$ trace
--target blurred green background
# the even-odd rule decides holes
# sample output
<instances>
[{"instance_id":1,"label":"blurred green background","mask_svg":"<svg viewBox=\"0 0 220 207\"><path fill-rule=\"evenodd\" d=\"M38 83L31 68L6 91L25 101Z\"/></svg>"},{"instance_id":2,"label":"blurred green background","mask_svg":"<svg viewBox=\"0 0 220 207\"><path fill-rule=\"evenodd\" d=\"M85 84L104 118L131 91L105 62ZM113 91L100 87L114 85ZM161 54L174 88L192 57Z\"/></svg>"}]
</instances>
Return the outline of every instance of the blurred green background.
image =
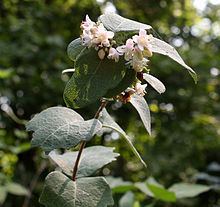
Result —
<instances>
[{"instance_id":1,"label":"blurred green background","mask_svg":"<svg viewBox=\"0 0 220 207\"><path fill-rule=\"evenodd\" d=\"M69 75L61 75L62 70L73 66L66 53L67 44L80 35L79 25L87 13L94 22L100 14L109 11L116 12L122 16L152 25L160 38L175 46L185 61L198 73L199 81L196 86L186 71L180 66L171 60L162 56L156 55L152 58L150 63L151 73L163 81L167 89L164 94L158 95L153 89L149 88L146 98L151 108L153 135L148 136L135 110L128 105L110 104L107 109L132 138L135 145L148 165L147 171L140 165L124 141L115 133L107 134L92 141L89 145L100 144L116 147L116 151L120 152L121 156L112 166L103 170L104 174L111 175L135 182L144 181L147 177L152 176L167 187L176 182L190 182L207 184L213 186L212 190L192 199L188 199L172 204L153 200L141 194L136 196L144 205L155 203L151 206L181 207L185 206L216 207L220 205L220 78L220 0L214 0L118 0L106 1L80 0L0 0L0 7L0 203L5 207L11 207L15 206L30 207L41 206L38 202L44 179L48 172L54 168L40 149L30 148L30 135L25 130L24 123L37 113L48 107L59 105L64 105L62 94L66 83L69 79ZM97 108L97 103L79 111L85 118L92 117ZM122 194L114 194L116 205ZM26 195L26 189L32 191L31 196ZM9 186L7 192L3 189L5 185Z\"/></svg>"}]
</instances>

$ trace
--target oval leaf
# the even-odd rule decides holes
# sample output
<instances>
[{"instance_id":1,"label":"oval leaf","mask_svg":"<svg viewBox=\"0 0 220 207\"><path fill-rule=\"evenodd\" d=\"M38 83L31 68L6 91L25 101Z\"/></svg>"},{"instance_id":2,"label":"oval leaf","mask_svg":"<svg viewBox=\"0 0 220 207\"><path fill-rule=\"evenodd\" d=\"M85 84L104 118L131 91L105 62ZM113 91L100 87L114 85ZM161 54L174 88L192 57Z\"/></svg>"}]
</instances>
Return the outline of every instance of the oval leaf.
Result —
<instances>
[{"instance_id":1,"label":"oval leaf","mask_svg":"<svg viewBox=\"0 0 220 207\"><path fill-rule=\"evenodd\" d=\"M145 99L143 98L145 97L143 97L135 94L134 93L131 97L130 103L133 105L138 112L143 123L146 129L151 136L151 122L150 111L147 103Z\"/></svg>"},{"instance_id":2,"label":"oval leaf","mask_svg":"<svg viewBox=\"0 0 220 207\"><path fill-rule=\"evenodd\" d=\"M88 141L100 130L102 126L100 122L96 119L85 121L83 119L79 114L72 110L64 107L53 107L43 111L39 114L35 116L32 120L30 120L26 126L28 131L34 131L33 136L32 142L32 146L39 146L43 148L46 152L50 152L51 150L59 148L63 148L67 149L71 147L75 146L81 141Z\"/></svg>"},{"instance_id":3,"label":"oval leaf","mask_svg":"<svg viewBox=\"0 0 220 207\"><path fill-rule=\"evenodd\" d=\"M95 49L91 48L92 49L86 49L80 56L77 60L75 66L76 70L72 77L67 84L64 93L64 99L66 103L69 107L78 108L85 107L85 106L94 102L102 97L106 94L108 90L115 88L121 81L125 75L127 69L124 62L123 58L120 58L119 62L116 63L112 60L105 58L104 60L100 60ZM118 92L113 91L112 95L118 95Z\"/></svg>"},{"instance_id":4,"label":"oval leaf","mask_svg":"<svg viewBox=\"0 0 220 207\"><path fill-rule=\"evenodd\" d=\"M99 169L111 162L117 159L114 159L119 156L119 154L113 152L114 148L101 146L92 146L94 147L89 147L84 149L82 153L81 159L78 171L77 172L77 178L82 177L90 176L92 175ZM50 158L62 169L65 173L66 174L71 176L72 174L73 167L77 157L78 153L79 152L67 152L61 155L58 154L54 151L53 151L49 153Z\"/></svg>"},{"instance_id":5,"label":"oval leaf","mask_svg":"<svg viewBox=\"0 0 220 207\"><path fill-rule=\"evenodd\" d=\"M117 14L111 13L107 13L109 14L104 14L99 17L99 20L103 23L104 27L108 30L110 30L114 32L129 31L139 31L140 29L144 29L148 30L152 28L150 25L145 24L138 22L123 17Z\"/></svg>"},{"instance_id":6,"label":"oval leaf","mask_svg":"<svg viewBox=\"0 0 220 207\"><path fill-rule=\"evenodd\" d=\"M86 207L106 207L114 204L112 197L110 188L106 181L103 177L90 177L78 179L75 183L63 174L56 171L49 174L46 178L44 187L42 193L40 197L40 203L48 207L81 207L85 206Z\"/></svg>"}]
</instances>

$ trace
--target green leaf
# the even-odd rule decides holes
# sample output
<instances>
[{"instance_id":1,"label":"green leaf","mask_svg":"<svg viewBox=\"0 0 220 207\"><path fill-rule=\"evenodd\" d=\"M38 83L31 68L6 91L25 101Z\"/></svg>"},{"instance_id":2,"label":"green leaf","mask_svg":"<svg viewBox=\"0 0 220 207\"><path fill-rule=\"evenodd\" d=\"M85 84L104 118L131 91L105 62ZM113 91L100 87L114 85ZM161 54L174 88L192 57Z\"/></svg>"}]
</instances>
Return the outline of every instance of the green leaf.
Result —
<instances>
[{"instance_id":1,"label":"green leaf","mask_svg":"<svg viewBox=\"0 0 220 207\"><path fill-rule=\"evenodd\" d=\"M143 123L146 129L151 136L151 122L150 111L147 103L145 99L143 98L145 97L143 97L135 94L134 93L131 97L130 103L133 105L138 112Z\"/></svg>"},{"instance_id":2,"label":"green leaf","mask_svg":"<svg viewBox=\"0 0 220 207\"><path fill-rule=\"evenodd\" d=\"M148 30L152 28L150 25L145 24L128 19L116 14L112 13L107 13L109 14L104 14L99 17L99 20L103 23L104 27L108 30L110 30L114 32L127 31L139 31L140 29L144 29Z\"/></svg>"},{"instance_id":3,"label":"green leaf","mask_svg":"<svg viewBox=\"0 0 220 207\"><path fill-rule=\"evenodd\" d=\"M86 48L86 47L82 45L81 40L82 39L78 38L74 40L68 45L67 52L67 53L69 57L72 61L76 61L76 60L83 52Z\"/></svg>"},{"instance_id":4,"label":"green leaf","mask_svg":"<svg viewBox=\"0 0 220 207\"><path fill-rule=\"evenodd\" d=\"M7 192L15 195L22 196L28 195L29 193L27 189L21 185L17 183L11 182L9 183L7 183L5 187Z\"/></svg>"},{"instance_id":5,"label":"green leaf","mask_svg":"<svg viewBox=\"0 0 220 207\"><path fill-rule=\"evenodd\" d=\"M0 204L3 204L7 196L7 192L5 188L5 186L0 186Z\"/></svg>"},{"instance_id":6,"label":"green leaf","mask_svg":"<svg viewBox=\"0 0 220 207\"><path fill-rule=\"evenodd\" d=\"M121 81L115 88L108 90L108 91L105 96L106 98L110 98L114 96L119 94L128 88L134 81L136 77L136 73L135 70L129 69L126 72L126 73L124 77Z\"/></svg>"},{"instance_id":7,"label":"green leaf","mask_svg":"<svg viewBox=\"0 0 220 207\"><path fill-rule=\"evenodd\" d=\"M84 207L82 206L89 207L106 207L109 205L113 205L114 203L112 198L111 191L106 181L103 177L93 177L81 178L74 182L60 172L56 171L49 174L46 178L44 187L42 193L40 197L40 203L48 207Z\"/></svg>"},{"instance_id":8,"label":"green leaf","mask_svg":"<svg viewBox=\"0 0 220 207\"><path fill-rule=\"evenodd\" d=\"M122 196L122 197L119 202L119 207L133 207L134 201L134 194L130 191L128 192Z\"/></svg>"},{"instance_id":9,"label":"green leaf","mask_svg":"<svg viewBox=\"0 0 220 207\"><path fill-rule=\"evenodd\" d=\"M77 177L86 177L92 175L99 169L111 162L117 159L114 159L119 156L119 154L113 152L114 148L110 147L98 146L92 146L94 147L89 147L84 149L82 155L78 171L77 172ZM58 154L54 151L53 151L49 153L50 158L68 175L72 176L72 170L76 159L78 154L78 152L67 152L61 155Z\"/></svg>"},{"instance_id":10,"label":"green leaf","mask_svg":"<svg viewBox=\"0 0 220 207\"><path fill-rule=\"evenodd\" d=\"M194 197L202 193L210 190L210 187L205 185L197 184L181 183L177 183L173 185L169 188L169 191L171 191L175 193L177 198L181 198Z\"/></svg>"},{"instance_id":11,"label":"green leaf","mask_svg":"<svg viewBox=\"0 0 220 207\"><path fill-rule=\"evenodd\" d=\"M144 182L139 182L134 184L139 190L148 196L156 198L160 200L168 202L172 202L176 201L176 197L174 193L170 191L165 189L162 185L157 182L154 178L150 177Z\"/></svg>"},{"instance_id":12,"label":"green leaf","mask_svg":"<svg viewBox=\"0 0 220 207\"><path fill-rule=\"evenodd\" d=\"M154 195L150 190L148 187L146 182L138 182L133 185L146 195L152 197L154 197Z\"/></svg>"},{"instance_id":13,"label":"green leaf","mask_svg":"<svg viewBox=\"0 0 220 207\"><path fill-rule=\"evenodd\" d=\"M66 103L69 107L77 108L81 108L86 106L94 102L102 97L106 94L108 90L115 88L121 81L125 75L127 69L125 65L125 62L122 57L117 63L112 60L105 58L104 60L100 60L95 49L91 48L92 49L87 49L83 51L83 52L77 60L75 64L75 72L67 84L65 88L64 95L64 99ZM118 95L118 91L115 92L113 91L112 95Z\"/></svg>"},{"instance_id":14,"label":"green leaf","mask_svg":"<svg viewBox=\"0 0 220 207\"><path fill-rule=\"evenodd\" d=\"M176 200L176 198L175 193L171 192L167 190L164 187L160 186L156 185L158 184L151 184L147 183L147 186L152 193L153 193L154 197L160 200L168 202L175 202Z\"/></svg>"},{"instance_id":15,"label":"green leaf","mask_svg":"<svg viewBox=\"0 0 220 207\"><path fill-rule=\"evenodd\" d=\"M187 65L186 64L176 50L176 49L169 44L157 38L153 37L150 41L150 42L152 46L152 52L154 53L158 53L169 57L181 65L188 70L188 71L194 80L196 84L197 82L197 76L194 70Z\"/></svg>"},{"instance_id":16,"label":"green leaf","mask_svg":"<svg viewBox=\"0 0 220 207\"><path fill-rule=\"evenodd\" d=\"M106 179L108 183L110 186L110 187L114 193L122 193L126 192L130 190L134 190L135 188L133 184L133 183L127 181L123 181L122 178L118 177L120 178L117 178L109 176L107 177L106 178Z\"/></svg>"},{"instance_id":17,"label":"green leaf","mask_svg":"<svg viewBox=\"0 0 220 207\"><path fill-rule=\"evenodd\" d=\"M114 121L105 108L104 108L100 117L100 121L102 122L103 126L104 127L109 128L116 131L122 135L122 136L128 144L132 150L135 155L142 164L146 167L146 163L143 160L134 146L131 141L129 137L119 125Z\"/></svg>"},{"instance_id":18,"label":"green leaf","mask_svg":"<svg viewBox=\"0 0 220 207\"><path fill-rule=\"evenodd\" d=\"M54 149L61 148L69 148L77 145L81 141L88 141L100 130L102 126L100 122L96 119L92 119L85 122L79 114L72 110L64 107L52 107L45 110L40 113L41 114L35 115L33 119L29 121L26 127L28 131L34 131L33 136L32 142L32 146L39 146L43 148L47 153Z\"/></svg>"}]
</instances>

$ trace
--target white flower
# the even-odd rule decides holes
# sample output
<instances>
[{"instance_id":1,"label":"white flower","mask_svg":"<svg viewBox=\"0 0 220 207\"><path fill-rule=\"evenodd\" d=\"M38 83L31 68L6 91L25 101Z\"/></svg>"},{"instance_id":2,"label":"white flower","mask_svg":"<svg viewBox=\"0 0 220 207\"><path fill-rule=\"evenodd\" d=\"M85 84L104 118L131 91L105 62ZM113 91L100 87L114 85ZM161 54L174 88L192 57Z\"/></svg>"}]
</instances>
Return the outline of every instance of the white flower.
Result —
<instances>
[{"instance_id":1,"label":"white flower","mask_svg":"<svg viewBox=\"0 0 220 207\"><path fill-rule=\"evenodd\" d=\"M92 43L102 47L109 47L110 45L109 39L112 39L114 36L114 32L108 31L104 28L103 24L100 23L97 28L98 29L94 31L94 40L93 38Z\"/></svg>"},{"instance_id":2,"label":"white flower","mask_svg":"<svg viewBox=\"0 0 220 207\"><path fill-rule=\"evenodd\" d=\"M135 89L136 94L141 95L139 96L144 96L146 92L145 90L147 86L147 84L140 85L142 84L138 82L137 84L136 82Z\"/></svg>"},{"instance_id":3,"label":"white flower","mask_svg":"<svg viewBox=\"0 0 220 207\"><path fill-rule=\"evenodd\" d=\"M109 49L109 53L107 57L110 59L114 59L116 63L117 62L119 61L119 55L120 55L116 49L112 47Z\"/></svg>"},{"instance_id":4,"label":"white flower","mask_svg":"<svg viewBox=\"0 0 220 207\"><path fill-rule=\"evenodd\" d=\"M82 41L82 45L84 45L90 47L92 46L92 42L93 36L91 33L87 33L84 29L83 32L81 36Z\"/></svg>"},{"instance_id":5,"label":"white flower","mask_svg":"<svg viewBox=\"0 0 220 207\"><path fill-rule=\"evenodd\" d=\"M116 48L117 50L120 54L124 54L125 61L126 60L128 61L131 60L133 55L134 49L134 44L133 40L129 38L126 42L126 44L118 47Z\"/></svg>"},{"instance_id":6,"label":"white flower","mask_svg":"<svg viewBox=\"0 0 220 207\"><path fill-rule=\"evenodd\" d=\"M164 93L166 89L164 85L160 80L153 76L149 74L145 73L143 73L143 79L147 81L157 92L161 94L162 93Z\"/></svg>"},{"instance_id":7,"label":"white flower","mask_svg":"<svg viewBox=\"0 0 220 207\"><path fill-rule=\"evenodd\" d=\"M150 57L152 56L152 52L151 45L149 42L152 37L152 35L147 35L146 30L142 29L140 29L139 34L140 35L134 35L132 38L134 42L135 42L137 46L140 51L143 51L145 56Z\"/></svg>"},{"instance_id":8,"label":"white flower","mask_svg":"<svg viewBox=\"0 0 220 207\"><path fill-rule=\"evenodd\" d=\"M91 20L87 14L86 16L86 21L84 21L82 22L80 28L81 26L81 29L87 32L90 32L90 29L94 27L96 25L95 22L91 21Z\"/></svg>"},{"instance_id":9,"label":"white flower","mask_svg":"<svg viewBox=\"0 0 220 207\"><path fill-rule=\"evenodd\" d=\"M145 68L146 68L149 61L147 58L143 58L143 57L142 53L141 53L137 51L136 51L133 56L132 61L131 59L130 63L132 67L135 71L140 72Z\"/></svg>"}]
</instances>

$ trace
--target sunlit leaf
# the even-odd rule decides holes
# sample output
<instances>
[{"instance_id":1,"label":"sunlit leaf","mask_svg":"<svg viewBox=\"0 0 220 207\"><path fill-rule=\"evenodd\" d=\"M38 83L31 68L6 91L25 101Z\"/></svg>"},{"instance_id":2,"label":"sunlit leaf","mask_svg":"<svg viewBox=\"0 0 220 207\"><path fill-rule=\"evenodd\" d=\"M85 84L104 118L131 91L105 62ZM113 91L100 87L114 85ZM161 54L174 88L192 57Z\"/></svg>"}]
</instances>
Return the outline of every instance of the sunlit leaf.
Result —
<instances>
[{"instance_id":1,"label":"sunlit leaf","mask_svg":"<svg viewBox=\"0 0 220 207\"><path fill-rule=\"evenodd\" d=\"M153 76L149 74L144 73L143 75L143 79L147 81L158 93L164 93L166 89L164 85L160 80Z\"/></svg>"},{"instance_id":2,"label":"sunlit leaf","mask_svg":"<svg viewBox=\"0 0 220 207\"><path fill-rule=\"evenodd\" d=\"M188 71L193 78L196 83L197 81L197 76L193 69L191 68L187 65L186 64L181 57L174 47L173 47L169 44L165 42L164 41L154 37L150 40L150 42L152 46L152 52L154 53L158 53L169 57L181 65L188 70Z\"/></svg>"},{"instance_id":3,"label":"sunlit leaf","mask_svg":"<svg viewBox=\"0 0 220 207\"><path fill-rule=\"evenodd\" d=\"M135 94L134 93L131 97L130 103L133 105L138 112L143 123L146 129L151 136L151 122L150 111L147 103L145 99L143 98L145 97L143 97Z\"/></svg>"},{"instance_id":4,"label":"sunlit leaf","mask_svg":"<svg viewBox=\"0 0 220 207\"><path fill-rule=\"evenodd\" d=\"M138 31L141 29L145 29L147 30L153 28L149 25L145 24L128 19L121 16L117 14L112 13L108 13L100 16L99 19L103 24L106 29L114 32L129 31Z\"/></svg>"}]
</instances>

